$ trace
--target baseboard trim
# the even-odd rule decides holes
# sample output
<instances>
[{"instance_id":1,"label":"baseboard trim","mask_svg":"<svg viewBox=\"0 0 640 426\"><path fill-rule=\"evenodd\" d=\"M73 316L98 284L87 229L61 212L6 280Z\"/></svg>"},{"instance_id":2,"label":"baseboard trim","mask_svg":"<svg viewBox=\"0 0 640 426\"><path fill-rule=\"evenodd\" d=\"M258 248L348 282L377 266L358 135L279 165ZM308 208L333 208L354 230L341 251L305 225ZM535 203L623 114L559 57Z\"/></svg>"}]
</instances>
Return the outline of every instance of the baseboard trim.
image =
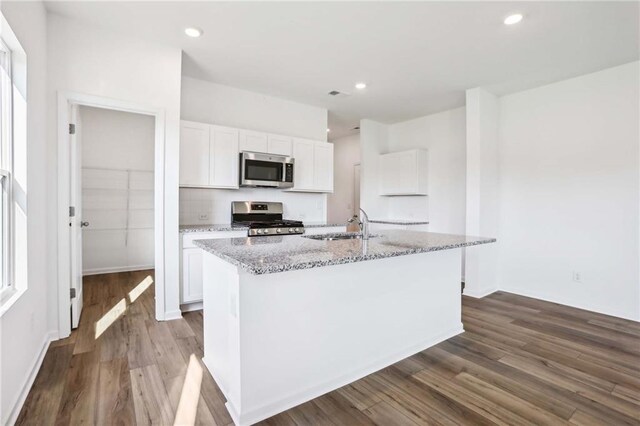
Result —
<instances>
[{"instance_id":1,"label":"baseboard trim","mask_svg":"<svg viewBox=\"0 0 640 426\"><path fill-rule=\"evenodd\" d=\"M467 286L464 290L463 295L475 298L482 298L487 296L497 291L499 290L496 288L488 289L477 291L470 290Z\"/></svg>"},{"instance_id":2,"label":"baseboard trim","mask_svg":"<svg viewBox=\"0 0 640 426\"><path fill-rule=\"evenodd\" d=\"M411 346L393 355L381 359L365 367L356 369L350 373L304 390L252 410L241 414L233 404L227 394L226 389L219 385L215 375L206 359L202 359L205 365L227 399L226 407L236 426L250 425L292 408L353 382L424 350L464 332L462 322L458 327L426 341Z\"/></svg>"},{"instance_id":3,"label":"baseboard trim","mask_svg":"<svg viewBox=\"0 0 640 426\"><path fill-rule=\"evenodd\" d=\"M203 309L203 302L194 302L192 303L187 303L180 305L181 310L183 313L186 312L201 310Z\"/></svg>"},{"instance_id":4,"label":"baseboard trim","mask_svg":"<svg viewBox=\"0 0 640 426\"><path fill-rule=\"evenodd\" d=\"M164 322L165 321L166 321L178 319L182 318L182 311L180 310L174 310L176 311L171 311L165 312Z\"/></svg>"},{"instance_id":5,"label":"baseboard trim","mask_svg":"<svg viewBox=\"0 0 640 426\"><path fill-rule=\"evenodd\" d=\"M589 312L605 315L616 318L638 322L640 322L640 317L636 318L630 316L626 316L584 306L580 306L569 301L561 300L552 298L545 295L541 295L535 292L524 291L520 289L515 289L501 286L500 291L544 301L583 310Z\"/></svg>"},{"instance_id":6,"label":"baseboard trim","mask_svg":"<svg viewBox=\"0 0 640 426\"><path fill-rule=\"evenodd\" d=\"M24 383L16 401L13 405L5 424L15 424L28 395L40 369L48 349L51 342L56 339L58 335L57 331L49 331L46 335L39 352L33 361L31 369Z\"/></svg>"},{"instance_id":7,"label":"baseboard trim","mask_svg":"<svg viewBox=\"0 0 640 426\"><path fill-rule=\"evenodd\" d=\"M156 267L152 264L150 265L137 265L120 267L106 268L100 268L83 271L83 276L97 275L110 273L114 273L136 271L153 269Z\"/></svg>"}]
</instances>

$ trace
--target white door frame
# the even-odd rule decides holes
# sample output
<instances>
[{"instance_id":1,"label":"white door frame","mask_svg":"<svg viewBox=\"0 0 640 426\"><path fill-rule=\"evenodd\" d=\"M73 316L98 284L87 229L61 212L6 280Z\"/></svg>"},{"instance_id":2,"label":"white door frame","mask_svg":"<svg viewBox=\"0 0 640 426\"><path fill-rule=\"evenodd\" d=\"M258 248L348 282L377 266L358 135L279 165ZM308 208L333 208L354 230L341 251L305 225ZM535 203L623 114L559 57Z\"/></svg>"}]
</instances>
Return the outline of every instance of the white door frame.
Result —
<instances>
[{"instance_id":1,"label":"white door frame","mask_svg":"<svg viewBox=\"0 0 640 426\"><path fill-rule=\"evenodd\" d=\"M164 109L117 100L109 98L72 92L60 91L58 95L57 135L58 143L57 221L58 253L58 330L59 338L68 337L71 331L70 304L70 243L69 220L70 171L69 150L69 105L74 104L148 115L155 117L154 205L155 289L156 319L160 321L165 319L165 281L164 212L165 190L164 186L165 172L165 113Z\"/></svg>"}]
</instances>

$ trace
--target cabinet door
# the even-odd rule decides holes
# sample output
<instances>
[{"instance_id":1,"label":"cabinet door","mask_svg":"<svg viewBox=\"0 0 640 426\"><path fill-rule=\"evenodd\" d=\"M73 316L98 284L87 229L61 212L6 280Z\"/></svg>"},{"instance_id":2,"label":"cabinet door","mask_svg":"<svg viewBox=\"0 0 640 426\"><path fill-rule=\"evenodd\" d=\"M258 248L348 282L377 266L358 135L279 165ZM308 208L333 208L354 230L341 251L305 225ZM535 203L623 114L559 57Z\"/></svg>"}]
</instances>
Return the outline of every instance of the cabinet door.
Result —
<instances>
[{"instance_id":1,"label":"cabinet door","mask_svg":"<svg viewBox=\"0 0 640 426\"><path fill-rule=\"evenodd\" d=\"M396 193L401 194L413 194L417 192L417 159L415 151L408 151L396 154L397 159L395 172L397 177L396 186Z\"/></svg>"},{"instance_id":2,"label":"cabinet door","mask_svg":"<svg viewBox=\"0 0 640 426\"><path fill-rule=\"evenodd\" d=\"M317 142L314 145L314 189L320 191L333 192L333 143Z\"/></svg>"},{"instance_id":3,"label":"cabinet door","mask_svg":"<svg viewBox=\"0 0 640 426\"><path fill-rule=\"evenodd\" d=\"M271 154L275 154L288 156L292 156L292 138L284 136L276 135L268 135L268 143L267 152Z\"/></svg>"},{"instance_id":4,"label":"cabinet door","mask_svg":"<svg viewBox=\"0 0 640 426\"><path fill-rule=\"evenodd\" d=\"M268 150L268 145L267 134L259 132L250 131L244 130L239 130L239 151L246 151L266 153Z\"/></svg>"},{"instance_id":5,"label":"cabinet door","mask_svg":"<svg viewBox=\"0 0 640 426\"><path fill-rule=\"evenodd\" d=\"M294 139L293 144L293 156L295 160L294 167L294 190L314 190L314 141L299 139Z\"/></svg>"},{"instance_id":6,"label":"cabinet door","mask_svg":"<svg viewBox=\"0 0 640 426\"><path fill-rule=\"evenodd\" d=\"M209 182L210 164L209 125L198 123L182 121L180 129L180 153L179 186L207 186Z\"/></svg>"},{"instance_id":7,"label":"cabinet door","mask_svg":"<svg viewBox=\"0 0 640 426\"><path fill-rule=\"evenodd\" d=\"M380 193L383 195L391 195L412 194L416 193L417 183L417 167L415 151L408 151L381 155L379 164L380 170Z\"/></svg>"},{"instance_id":8,"label":"cabinet door","mask_svg":"<svg viewBox=\"0 0 640 426\"><path fill-rule=\"evenodd\" d=\"M228 188L238 188L238 167L239 163L238 146L239 131L237 129L219 126L210 126L211 130L210 144L211 160L210 179L209 186Z\"/></svg>"},{"instance_id":9,"label":"cabinet door","mask_svg":"<svg viewBox=\"0 0 640 426\"><path fill-rule=\"evenodd\" d=\"M203 259L202 250L199 248L189 248L187 249L183 249L183 264L182 297L181 303L188 303L200 301L203 299L203 288L202 265Z\"/></svg>"}]
</instances>

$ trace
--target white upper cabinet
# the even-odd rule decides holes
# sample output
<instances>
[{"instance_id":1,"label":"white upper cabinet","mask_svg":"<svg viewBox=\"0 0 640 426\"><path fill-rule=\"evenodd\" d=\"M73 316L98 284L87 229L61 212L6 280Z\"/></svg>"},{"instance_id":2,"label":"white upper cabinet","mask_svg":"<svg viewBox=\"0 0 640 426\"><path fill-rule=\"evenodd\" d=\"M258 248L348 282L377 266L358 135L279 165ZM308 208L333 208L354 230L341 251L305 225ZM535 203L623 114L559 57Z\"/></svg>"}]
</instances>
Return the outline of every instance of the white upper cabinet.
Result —
<instances>
[{"instance_id":1,"label":"white upper cabinet","mask_svg":"<svg viewBox=\"0 0 640 426\"><path fill-rule=\"evenodd\" d=\"M270 134L269 133L268 138L267 152L271 154L275 154L288 156L292 156L292 138L285 136Z\"/></svg>"},{"instance_id":2,"label":"white upper cabinet","mask_svg":"<svg viewBox=\"0 0 640 426\"><path fill-rule=\"evenodd\" d=\"M239 184L238 170L239 164L238 148L239 140L239 133L238 129L219 126L210 126L210 177L209 186L225 188L238 188Z\"/></svg>"},{"instance_id":3,"label":"white upper cabinet","mask_svg":"<svg viewBox=\"0 0 640 426\"><path fill-rule=\"evenodd\" d=\"M307 192L333 192L333 144L325 142L294 138L293 142L294 174L294 187L290 191Z\"/></svg>"},{"instance_id":4,"label":"white upper cabinet","mask_svg":"<svg viewBox=\"0 0 640 426\"><path fill-rule=\"evenodd\" d=\"M293 146L294 170L294 191L312 191L314 188L314 141L301 139L293 139Z\"/></svg>"},{"instance_id":5,"label":"white upper cabinet","mask_svg":"<svg viewBox=\"0 0 640 426\"><path fill-rule=\"evenodd\" d=\"M423 150L410 150L380 155L379 160L379 180L380 195L427 195L427 179L428 175L427 162L428 160L427 151Z\"/></svg>"},{"instance_id":6,"label":"white upper cabinet","mask_svg":"<svg viewBox=\"0 0 640 426\"><path fill-rule=\"evenodd\" d=\"M239 188L239 153L243 151L258 152L289 156L294 157L294 187L290 191L309 192L333 192L333 144L325 142L220 126L186 121L181 121L180 146L180 175L179 184L184 187Z\"/></svg>"},{"instance_id":7,"label":"white upper cabinet","mask_svg":"<svg viewBox=\"0 0 640 426\"><path fill-rule=\"evenodd\" d=\"M268 152L268 137L266 133L252 131L246 130L239 130L239 150L242 151L259 152L264 153Z\"/></svg>"},{"instance_id":8,"label":"white upper cabinet","mask_svg":"<svg viewBox=\"0 0 640 426\"><path fill-rule=\"evenodd\" d=\"M209 185L209 136L210 126L206 124L184 121L182 120L180 130L180 160L179 179L180 185L189 186L205 186Z\"/></svg>"},{"instance_id":9,"label":"white upper cabinet","mask_svg":"<svg viewBox=\"0 0 640 426\"><path fill-rule=\"evenodd\" d=\"M314 144L314 188L320 191L333 192L333 143L316 142Z\"/></svg>"}]
</instances>

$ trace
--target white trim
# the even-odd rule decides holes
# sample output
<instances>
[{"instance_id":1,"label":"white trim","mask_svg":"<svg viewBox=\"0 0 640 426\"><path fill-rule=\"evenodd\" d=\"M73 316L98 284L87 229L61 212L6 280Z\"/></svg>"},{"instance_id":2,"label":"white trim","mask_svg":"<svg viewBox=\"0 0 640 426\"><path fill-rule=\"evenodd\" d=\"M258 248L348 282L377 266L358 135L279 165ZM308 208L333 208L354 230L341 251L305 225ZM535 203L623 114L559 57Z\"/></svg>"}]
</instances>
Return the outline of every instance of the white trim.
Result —
<instances>
[{"instance_id":1,"label":"white trim","mask_svg":"<svg viewBox=\"0 0 640 426\"><path fill-rule=\"evenodd\" d=\"M200 302L196 302L181 304L180 307L182 312L190 312L194 311L203 310L203 303L201 300Z\"/></svg>"},{"instance_id":2,"label":"white trim","mask_svg":"<svg viewBox=\"0 0 640 426\"><path fill-rule=\"evenodd\" d=\"M61 338L67 337L71 330L71 322L69 313L70 303L68 290L70 281L70 241L68 229L68 204L70 187L68 130L69 118L68 105L75 104L155 116L155 131L154 208L155 280L156 319L160 321L170 318L180 318L173 312L167 314L165 300L165 270L164 263L166 255L165 250L165 214L164 210L165 198L165 135L166 121L164 109L102 97L73 92L58 91L57 107L58 171L57 203L58 275L58 333Z\"/></svg>"},{"instance_id":3,"label":"white trim","mask_svg":"<svg viewBox=\"0 0 640 426\"><path fill-rule=\"evenodd\" d=\"M134 271L138 271L154 269L154 264L148 265L136 265L119 267L115 267L97 268L83 271L83 276L97 275L111 273L127 272Z\"/></svg>"},{"instance_id":4,"label":"white trim","mask_svg":"<svg viewBox=\"0 0 640 426\"><path fill-rule=\"evenodd\" d=\"M268 404L243 415L243 419L239 419L237 408L227 401L225 405L235 425L251 425L274 415L301 404L367 376L404 359L464 332L463 324L434 338L406 348L393 355L382 358L366 366L357 368L348 374L328 380L323 384L302 390L279 401ZM231 400L215 374L206 357L202 360L228 401Z\"/></svg>"},{"instance_id":5,"label":"white trim","mask_svg":"<svg viewBox=\"0 0 640 426\"><path fill-rule=\"evenodd\" d=\"M17 399L11 408L6 424L9 425L15 424L28 395L40 369L50 344L52 341L57 339L57 335L56 331L49 331L45 336L41 349L32 363L31 369L22 386Z\"/></svg>"},{"instance_id":6,"label":"white trim","mask_svg":"<svg viewBox=\"0 0 640 426\"><path fill-rule=\"evenodd\" d=\"M465 288L463 294L465 296L467 296L475 298L482 298L487 296L499 290L497 288L487 289L479 291L473 291L468 288Z\"/></svg>"},{"instance_id":7,"label":"white trim","mask_svg":"<svg viewBox=\"0 0 640 426\"><path fill-rule=\"evenodd\" d=\"M164 314L164 319L162 320L166 321L178 319L182 318L182 311L180 310L177 310L173 311L166 311Z\"/></svg>"}]
</instances>

